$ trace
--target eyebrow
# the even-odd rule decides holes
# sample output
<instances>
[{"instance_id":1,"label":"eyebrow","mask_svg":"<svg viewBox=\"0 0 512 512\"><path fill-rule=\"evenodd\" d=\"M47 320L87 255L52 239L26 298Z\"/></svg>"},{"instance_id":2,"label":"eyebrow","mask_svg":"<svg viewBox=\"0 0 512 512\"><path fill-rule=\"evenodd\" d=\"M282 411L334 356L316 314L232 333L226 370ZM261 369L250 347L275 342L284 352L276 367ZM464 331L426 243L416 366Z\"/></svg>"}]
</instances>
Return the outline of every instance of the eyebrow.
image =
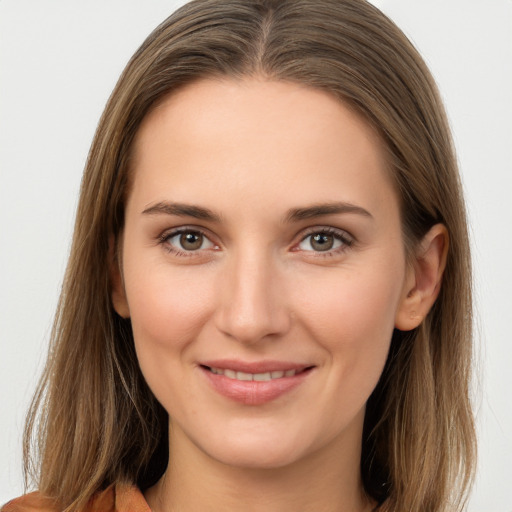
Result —
<instances>
[{"instance_id":1,"label":"eyebrow","mask_svg":"<svg viewBox=\"0 0 512 512\"><path fill-rule=\"evenodd\" d=\"M186 216L208 221L219 222L220 220L220 216L216 214L209 209L202 207L181 203L160 202L147 208L141 213L150 215L161 214L180 216Z\"/></svg>"},{"instance_id":2,"label":"eyebrow","mask_svg":"<svg viewBox=\"0 0 512 512\"><path fill-rule=\"evenodd\" d=\"M330 202L323 204L316 204L306 207L296 208L288 210L284 218L286 222L294 222L334 214L358 214L373 219L373 217L369 211L359 206L344 202ZM154 205L150 206L143 210L142 214L154 215L159 214L193 217L202 220L206 220L214 222L221 222L221 217L208 208L182 203L159 202Z\"/></svg>"},{"instance_id":3,"label":"eyebrow","mask_svg":"<svg viewBox=\"0 0 512 512\"><path fill-rule=\"evenodd\" d=\"M296 208L288 211L285 217L286 222L300 221L327 215L336 214L358 214L373 219L373 217L369 211L359 206L350 203L342 202L328 202L330 203L318 204L302 208Z\"/></svg>"}]
</instances>

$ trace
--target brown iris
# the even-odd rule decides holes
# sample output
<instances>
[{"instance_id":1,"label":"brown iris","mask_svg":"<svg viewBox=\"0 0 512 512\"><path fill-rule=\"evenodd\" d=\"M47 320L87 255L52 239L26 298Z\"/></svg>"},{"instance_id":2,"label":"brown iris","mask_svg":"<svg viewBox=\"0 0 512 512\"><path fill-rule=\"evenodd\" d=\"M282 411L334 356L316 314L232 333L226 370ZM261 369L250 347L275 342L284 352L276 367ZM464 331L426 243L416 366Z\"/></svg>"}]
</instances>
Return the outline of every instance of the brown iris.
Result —
<instances>
[{"instance_id":1,"label":"brown iris","mask_svg":"<svg viewBox=\"0 0 512 512\"><path fill-rule=\"evenodd\" d=\"M317 233L311 237L311 246L314 250L319 251L326 251L331 250L334 244L334 236L329 234L321 233Z\"/></svg>"},{"instance_id":2,"label":"brown iris","mask_svg":"<svg viewBox=\"0 0 512 512\"><path fill-rule=\"evenodd\" d=\"M198 249L202 247L203 241L203 234L196 232L185 232L187 233L182 233L179 240L180 244L183 249L193 251Z\"/></svg>"}]
</instances>

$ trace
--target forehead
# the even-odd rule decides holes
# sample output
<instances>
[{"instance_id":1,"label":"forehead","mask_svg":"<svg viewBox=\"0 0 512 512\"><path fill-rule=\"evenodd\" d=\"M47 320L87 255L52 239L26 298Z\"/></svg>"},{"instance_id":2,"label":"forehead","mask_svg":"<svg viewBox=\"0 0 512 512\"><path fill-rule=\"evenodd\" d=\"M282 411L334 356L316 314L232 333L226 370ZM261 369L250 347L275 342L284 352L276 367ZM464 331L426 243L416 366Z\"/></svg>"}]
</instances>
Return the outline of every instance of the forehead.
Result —
<instances>
[{"instance_id":1,"label":"forehead","mask_svg":"<svg viewBox=\"0 0 512 512\"><path fill-rule=\"evenodd\" d=\"M252 79L238 80L200 80L165 98L144 120L135 139L133 165L134 177L132 190L139 201L153 202L159 194L161 199L188 200L193 193L208 203L220 202L220 191L242 207L253 199L267 197L286 207L293 207L293 202L307 202L325 200L340 200L379 203L385 191L396 201L389 177L381 139L365 120L341 102L324 92L293 83Z\"/></svg>"}]
</instances>

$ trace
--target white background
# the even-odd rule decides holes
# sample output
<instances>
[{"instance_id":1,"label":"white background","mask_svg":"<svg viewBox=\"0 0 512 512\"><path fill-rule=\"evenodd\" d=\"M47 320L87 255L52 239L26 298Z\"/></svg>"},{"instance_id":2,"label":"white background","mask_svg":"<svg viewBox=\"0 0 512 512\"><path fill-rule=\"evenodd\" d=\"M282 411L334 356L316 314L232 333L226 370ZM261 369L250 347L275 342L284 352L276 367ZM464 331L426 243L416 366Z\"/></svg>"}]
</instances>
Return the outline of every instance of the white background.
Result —
<instances>
[{"instance_id":1,"label":"white background","mask_svg":"<svg viewBox=\"0 0 512 512\"><path fill-rule=\"evenodd\" d=\"M183 2L167 0L89 0L83 3L66 0L0 0L0 462L0 503L22 493L20 437L24 415L42 365L69 245L79 183L91 138L105 102L127 60L153 28ZM480 457L477 481L469 508L469 512L512 512L511 484L512 480L512 340L509 323L512 311L512 0L374 0L406 33L421 51L439 83L455 136L472 225L478 320L478 389L475 395L479 433Z\"/></svg>"}]
</instances>

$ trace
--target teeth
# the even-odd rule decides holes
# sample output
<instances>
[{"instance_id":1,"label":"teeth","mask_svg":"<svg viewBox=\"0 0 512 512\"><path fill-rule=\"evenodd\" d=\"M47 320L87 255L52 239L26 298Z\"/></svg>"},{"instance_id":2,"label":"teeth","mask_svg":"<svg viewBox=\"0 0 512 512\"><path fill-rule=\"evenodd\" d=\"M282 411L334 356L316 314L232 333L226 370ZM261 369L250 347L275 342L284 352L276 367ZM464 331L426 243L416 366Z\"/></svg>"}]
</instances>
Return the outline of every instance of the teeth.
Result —
<instances>
[{"instance_id":1,"label":"teeth","mask_svg":"<svg viewBox=\"0 0 512 512\"><path fill-rule=\"evenodd\" d=\"M222 375L223 374L227 377L232 379L236 379L237 375L235 371L227 369L225 370L218 369L218 374Z\"/></svg>"},{"instance_id":2,"label":"teeth","mask_svg":"<svg viewBox=\"0 0 512 512\"><path fill-rule=\"evenodd\" d=\"M255 373L255 374L238 371L236 371L229 369L225 369L210 367L210 371L215 374L219 375L223 375L228 378L243 381L268 381L285 377L290 377L294 376L298 371L294 369L285 371L276 371L261 373Z\"/></svg>"},{"instance_id":3,"label":"teeth","mask_svg":"<svg viewBox=\"0 0 512 512\"><path fill-rule=\"evenodd\" d=\"M264 373L254 374L252 380L257 381L270 381L272 377L270 372L266 372L268 373Z\"/></svg>"}]
</instances>

